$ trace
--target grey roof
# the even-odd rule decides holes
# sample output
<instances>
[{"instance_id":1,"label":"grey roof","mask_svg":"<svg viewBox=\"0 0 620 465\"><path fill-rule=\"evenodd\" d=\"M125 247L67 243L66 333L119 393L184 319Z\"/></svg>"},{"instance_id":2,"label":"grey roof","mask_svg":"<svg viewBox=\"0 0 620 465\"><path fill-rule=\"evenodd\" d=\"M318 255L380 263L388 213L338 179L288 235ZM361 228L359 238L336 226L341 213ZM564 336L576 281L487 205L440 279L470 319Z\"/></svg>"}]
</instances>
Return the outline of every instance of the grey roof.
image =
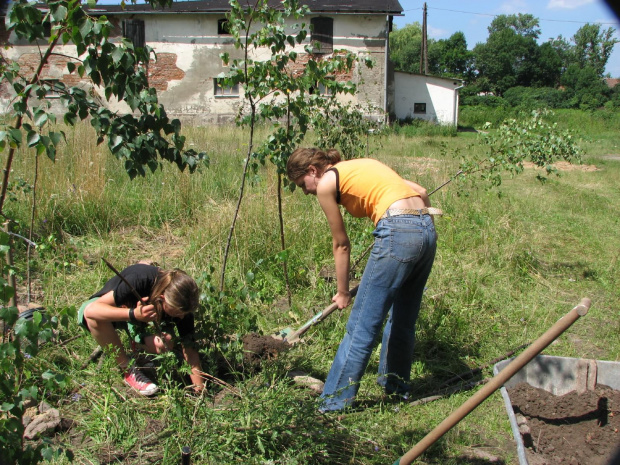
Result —
<instances>
[{"instance_id":1,"label":"grey roof","mask_svg":"<svg viewBox=\"0 0 620 465\"><path fill-rule=\"evenodd\" d=\"M171 13L175 14L188 13L224 13L230 10L229 0L212 0L178 1L172 3L171 7L159 8L152 8L149 3L137 4L127 3L124 9L119 5L98 5L93 8L86 8L92 14L117 14L156 13ZM402 14L403 9L398 0L301 0L300 3L307 5L313 13L358 13L396 15ZM268 0L270 6L277 8L281 6L281 1L275 0ZM241 5L253 6L256 1L240 0Z\"/></svg>"}]
</instances>

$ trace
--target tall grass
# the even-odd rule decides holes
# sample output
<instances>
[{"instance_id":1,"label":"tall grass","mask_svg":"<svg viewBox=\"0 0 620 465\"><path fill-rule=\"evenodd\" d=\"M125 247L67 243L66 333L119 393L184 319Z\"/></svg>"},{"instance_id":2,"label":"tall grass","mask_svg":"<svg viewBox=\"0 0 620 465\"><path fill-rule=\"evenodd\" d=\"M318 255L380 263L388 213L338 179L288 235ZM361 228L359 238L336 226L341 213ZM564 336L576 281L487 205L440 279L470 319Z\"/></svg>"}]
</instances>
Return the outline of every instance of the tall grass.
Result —
<instances>
[{"instance_id":1,"label":"tall grass","mask_svg":"<svg viewBox=\"0 0 620 465\"><path fill-rule=\"evenodd\" d=\"M620 130L618 115L600 116L558 112L557 123L580 132L589 163L598 166L598 171L570 170L541 186L532 169L504 182L499 190L489 191L452 182L433 195L432 202L446 213L435 220L439 236L438 255L425 294L418 326L413 396L432 395L443 381L535 339L586 295L594 301L591 311L545 352L549 354L612 360L620 358L617 232L619 228L620 162L603 156L620 152L612 134ZM334 313L305 336L303 344L263 364L259 374L237 373L234 382L242 396L215 403L214 397L187 398L177 384L163 380L166 393L150 401L133 397L122 385L109 359L102 368L79 369L95 345L86 335L64 346L45 348L44 366L62 370L72 376L79 401L60 395L49 399L78 425L57 438L74 451L77 463L178 463L181 446L191 445L195 463L268 463L272 464L317 463L391 464L469 397L471 390L420 406L388 403L375 383L379 352L374 353L358 397L364 408L340 419L315 416L313 395L293 385L285 373L297 368L323 380L344 332L348 310ZM71 130L55 164L41 158L35 239L44 247L33 258L36 297L53 313L55 308L80 304L111 275L99 259L104 255L120 267L146 257L166 266L178 266L197 276L211 267L219 268L239 190L248 134L235 127L187 128L188 142L210 154L210 166L190 175L167 165L146 177L129 181L120 162L93 144L93 132L85 125ZM284 214L293 299L292 309L284 302L285 288L279 254L275 171L268 165L248 184L235 231L228 278L247 283L255 297L246 303L265 333L300 324L330 302L335 284L322 278L321 269L332 265L330 228L315 198L297 192L284 194ZM368 153L394 167L399 173L431 189L451 178L458 168L457 147L462 154L476 137L474 133L419 134L396 130L391 134L370 137ZM518 462L502 399L496 393L425 454L426 463L478 464L471 449L482 448L509 464ZM355 261L372 241L370 222L345 217ZM24 233L30 213L30 194L15 190L16 201L10 203L6 214L19 220ZM33 154L20 152L11 176L33 182ZM23 246L17 241L17 261L24 270ZM61 338L82 334L75 324ZM25 275L19 274L19 286L23 291Z\"/></svg>"}]
</instances>

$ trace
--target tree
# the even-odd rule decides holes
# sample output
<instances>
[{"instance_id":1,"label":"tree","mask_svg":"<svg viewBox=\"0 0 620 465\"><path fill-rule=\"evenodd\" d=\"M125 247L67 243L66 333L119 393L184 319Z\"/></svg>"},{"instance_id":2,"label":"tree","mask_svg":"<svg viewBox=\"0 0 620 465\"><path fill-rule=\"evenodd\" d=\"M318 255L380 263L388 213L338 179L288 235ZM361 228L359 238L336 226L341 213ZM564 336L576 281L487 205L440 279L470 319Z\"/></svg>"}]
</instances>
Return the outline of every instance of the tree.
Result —
<instances>
[{"instance_id":1,"label":"tree","mask_svg":"<svg viewBox=\"0 0 620 465\"><path fill-rule=\"evenodd\" d=\"M279 257L283 264L286 278L286 251L282 210L282 187L287 186L294 191L295 184L284 179L288 157L301 142L312 125L329 124L331 130L339 130L342 140L356 139L359 147L361 138L366 136L364 123L348 127L333 124L329 115L336 114L343 118L358 121L362 119L359 109L347 108L343 115L343 107L335 96L341 94L353 94L358 90L352 82L341 78L348 75L358 58L346 50L335 50L326 57L314 53L314 44L308 43L304 46L305 56L301 57L296 47L305 42L308 32L304 23L293 25L294 32L287 32L286 19L299 20L309 13L308 7L299 5L298 0L284 0L280 9L271 8L267 0L259 0L254 6L241 6L237 0L232 0L232 10L228 16L230 32L234 38L235 46L243 51L243 57L231 60L228 54L222 54L222 60L230 65L230 72L223 77L226 85L238 84L243 86L248 108L239 115L239 124L250 127L250 138L237 207L230 229L222 266L220 288L223 290L227 258L249 168L256 170L268 160L273 163L277 170L279 226L282 251ZM262 145L254 150L254 128L259 121L272 124L273 131ZM266 49L271 53L270 59L253 59ZM321 95L320 88L326 89L328 96ZM372 63L366 60L362 63L370 67ZM295 62L304 65L294 67Z\"/></svg>"},{"instance_id":2,"label":"tree","mask_svg":"<svg viewBox=\"0 0 620 465\"><path fill-rule=\"evenodd\" d=\"M556 87L559 85L562 68L562 60L557 50L548 41L533 49L533 55L524 64L522 74L524 82L529 82L529 86L534 87Z\"/></svg>"},{"instance_id":3,"label":"tree","mask_svg":"<svg viewBox=\"0 0 620 465\"><path fill-rule=\"evenodd\" d=\"M419 73L419 67L421 50L422 34L422 28L418 21L413 23L405 25L402 29L398 29L395 25L389 36L390 58L393 63L396 70L401 71L415 73ZM429 42L429 51L432 45Z\"/></svg>"},{"instance_id":4,"label":"tree","mask_svg":"<svg viewBox=\"0 0 620 465\"><path fill-rule=\"evenodd\" d=\"M537 174L537 179L544 183L551 174L560 175L554 164L563 160L572 163L581 163L582 151L576 144L573 132L569 130L559 130L556 124L548 121L553 112L534 110L527 119L506 119L495 130L490 122L484 125L485 131L477 141L469 145L476 148L468 159L463 159L460 165L460 180L475 184L480 182L487 188L500 186L505 175L513 177L523 172L525 162L531 162L536 166L544 169L544 173Z\"/></svg>"},{"instance_id":5,"label":"tree","mask_svg":"<svg viewBox=\"0 0 620 465\"><path fill-rule=\"evenodd\" d=\"M539 19L530 14L522 14L520 13L516 15L499 15L495 17L488 28L489 35L493 35L495 33L506 29L510 29L518 35L529 38L535 39L535 40L539 38L541 31L539 28Z\"/></svg>"},{"instance_id":6,"label":"tree","mask_svg":"<svg viewBox=\"0 0 620 465\"><path fill-rule=\"evenodd\" d=\"M54 89L67 110L64 116L64 122L72 126L79 120L89 119L97 134L99 143L106 141L111 152L125 163L125 168L130 177L146 175L146 169L156 171L162 159L173 162L181 169L194 170L205 156L192 150L184 150L185 137L180 134L181 122L168 118L164 108L158 102L155 89L149 88L146 67L154 52L149 46L136 48L126 38L114 44L109 37L112 26L105 17L93 17L84 9L79 1L49 0L45 3L46 10L24 0L12 2L6 18L6 28L20 39L46 46L38 66L32 74L23 73L17 62L7 63L1 79L9 83L15 95L12 111L13 123L0 132L0 149L9 148L0 197L0 215L4 203L10 170L16 148L25 143L39 154L46 153L50 159L55 160L56 148L65 135L49 128L49 124L56 121L55 115L48 111L49 103L44 97L51 87L41 80L43 69L59 44L73 44L76 48L76 56L67 61L67 73L90 79L93 86L100 89L106 100L113 98L126 102L133 113L127 114L115 113L108 109L97 94L92 94L78 86L68 87L62 82L54 83ZM50 37L46 40L44 26L48 22L51 28ZM172 0L152 0L152 4L167 5Z\"/></svg>"},{"instance_id":7,"label":"tree","mask_svg":"<svg viewBox=\"0 0 620 465\"><path fill-rule=\"evenodd\" d=\"M532 78L532 72L530 68L530 58L536 54L537 44L533 38L520 35L510 28L505 28L492 33L485 44L478 44L474 49L475 65L478 72L478 77L486 77L490 82L495 93L501 96L504 91L517 85L530 86Z\"/></svg>"},{"instance_id":8,"label":"tree","mask_svg":"<svg viewBox=\"0 0 620 465\"><path fill-rule=\"evenodd\" d=\"M19 39L40 46L40 58L33 72L21 68L17 62L3 61L0 66L2 85L10 88L14 95L11 112L0 129L0 152L6 150L0 202L0 215L6 216L3 209L10 177L12 163L18 148L24 145L33 149L35 177L38 157L45 153L51 160L55 160L57 147L64 138L64 133L55 129L56 117L45 97L52 87L42 80L43 71L59 45L74 45L76 56L66 57L66 72L87 80L108 100L125 101L133 113L123 114L110 111L96 92L58 82L53 87L65 107L64 122L70 126L88 118L96 132L98 144L106 141L111 153L124 162L127 173L132 178L157 169L163 160L175 163L180 169L193 171L205 157L192 150L184 150L185 138L181 133L180 121L169 119L162 105L158 103L156 91L149 87L146 68L154 52L149 47L135 48L130 41L111 42L109 36L112 25L105 17L92 17L78 0L46 0L40 3L17 0L12 2L6 17L6 29ZM60 324L66 327L71 311L61 312L43 323L40 312L30 321L18 320L18 309L12 305L6 305L15 292L2 276L0 283L2 308L0 314L3 324L12 329L8 338L4 335L0 344L0 431L0 444L3 463L37 464L42 458L52 460L54 452L47 442L27 446L23 441L24 426L22 420L27 400L39 398L41 389L52 389L67 382L63 375L50 372L35 373L27 365L29 359L37 356L37 341L48 341ZM0 235L0 256L10 251L9 236L3 231ZM172 0L151 0L152 5L168 5ZM12 268L2 265L2 275L15 273Z\"/></svg>"},{"instance_id":9,"label":"tree","mask_svg":"<svg viewBox=\"0 0 620 465\"><path fill-rule=\"evenodd\" d=\"M573 51L574 62L578 64L580 68L591 67L595 70L599 77L603 76L606 65L613 50L614 45L620 41L613 36L616 30L610 27L602 31L600 24L592 24L588 23L580 28L575 34L572 39L575 43Z\"/></svg>"},{"instance_id":10,"label":"tree","mask_svg":"<svg viewBox=\"0 0 620 465\"><path fill-rule=\"evenodd\" d=\"M470 79L472 76L472 64L473 56L472 52L467 49L467 42L463 32L458 31L447 39L429 42L429 68L432 74L450 77L460 77L464 79Z\"/></svg>"},{"instance_id":11,"label":"tree","mask_svg":"<svg viewBox=\"0 0 620 465\"><path fill-rule=\"evenodd\" d=\"M560 60L560 74L563 74L567 68L573 60L573 47L567 39L566 39L561 35L554 39L551 39L547 42L555 51L557 55Z\"/></svg>"},{"instance_id":12,"label":"tree","mask_svg":"<svg viewBox=\"0 0 620 465\"><path fill-rule=\"evenodd\" d=\"M566 88L567 100L570 107L585 109L596 109L605 103L611 94L610 90L598 74L598 70L590 66L586 66L582 68L577 64L573 63L568 67L561 80L561 84Z\"/></svg>"}]
</instances>

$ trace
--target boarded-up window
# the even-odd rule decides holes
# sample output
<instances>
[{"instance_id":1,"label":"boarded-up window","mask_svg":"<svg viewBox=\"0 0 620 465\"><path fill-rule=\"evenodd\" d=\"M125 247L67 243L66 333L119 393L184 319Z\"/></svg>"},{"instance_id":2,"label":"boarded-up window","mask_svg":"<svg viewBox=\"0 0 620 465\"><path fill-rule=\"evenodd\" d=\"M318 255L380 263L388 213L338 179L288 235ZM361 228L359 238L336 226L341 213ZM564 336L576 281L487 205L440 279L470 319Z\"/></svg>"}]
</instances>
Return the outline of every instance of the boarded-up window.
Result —
<instances>
[{"instance_id":1,"label":"boarded-up window","mask_svg":"<svg viewBox=\"0 0 620 465\"><path fill-rule=\"evenodd\" d=\"M414 113L420 113L425 114L426 112L426 103L414 103Z\"/></svg>"},{"instance_id":2,"label":"boarded-up window","mask_svg":"<svg viewBox=\"0 0 620 465\"><path fill-rule=\"evenodd\" d=\"M332 53L333 49L333 19L328 17L316 17L311 19L311 23L312 31L311 40L313 48L313 53L318 53L323 54Z\"/></svg>"},{"instance_id":3,"label":"boarded-up window","mask_svg":"<svg viewBox=\"0 0 620 465\"><path fill-rule=\"evenodd\" d=\"M222 79L214 78L214 95L218 97L239 97L239 87L237 83L232 86L228 86L224 85Z\"/></svg>"},{"instance_id":4,"label":"boarded-up window","mask_svg":"<svg viewBox=\"0 0 620 465\"><path fill-rule=\"evenodd\" d=\"M145 46L145 25L143 20L134 19L132 20L124 20L122 24L123 33L123 37L129 39L133 44L134 48L143 47Z\"/></svg>"}]
</instances>

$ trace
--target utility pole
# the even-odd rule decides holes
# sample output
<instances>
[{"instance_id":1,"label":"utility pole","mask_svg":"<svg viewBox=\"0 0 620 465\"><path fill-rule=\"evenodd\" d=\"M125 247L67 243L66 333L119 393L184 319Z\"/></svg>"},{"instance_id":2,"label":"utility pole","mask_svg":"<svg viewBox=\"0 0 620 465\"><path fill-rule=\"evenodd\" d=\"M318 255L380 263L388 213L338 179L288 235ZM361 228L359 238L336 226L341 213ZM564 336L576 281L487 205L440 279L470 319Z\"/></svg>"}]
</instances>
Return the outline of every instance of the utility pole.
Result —
<instances>
[{"instance_id":1,"label":"utility pole","mask_svg":"<svg viewBox=\"0 0 620 465\"><path fill-rule=\"evenodd\" d=\"M427 45L427 5L425 1L423 11L422 39L421 45L420 62L420 74L428 75Z\"/></svg>"}]
</instances>

